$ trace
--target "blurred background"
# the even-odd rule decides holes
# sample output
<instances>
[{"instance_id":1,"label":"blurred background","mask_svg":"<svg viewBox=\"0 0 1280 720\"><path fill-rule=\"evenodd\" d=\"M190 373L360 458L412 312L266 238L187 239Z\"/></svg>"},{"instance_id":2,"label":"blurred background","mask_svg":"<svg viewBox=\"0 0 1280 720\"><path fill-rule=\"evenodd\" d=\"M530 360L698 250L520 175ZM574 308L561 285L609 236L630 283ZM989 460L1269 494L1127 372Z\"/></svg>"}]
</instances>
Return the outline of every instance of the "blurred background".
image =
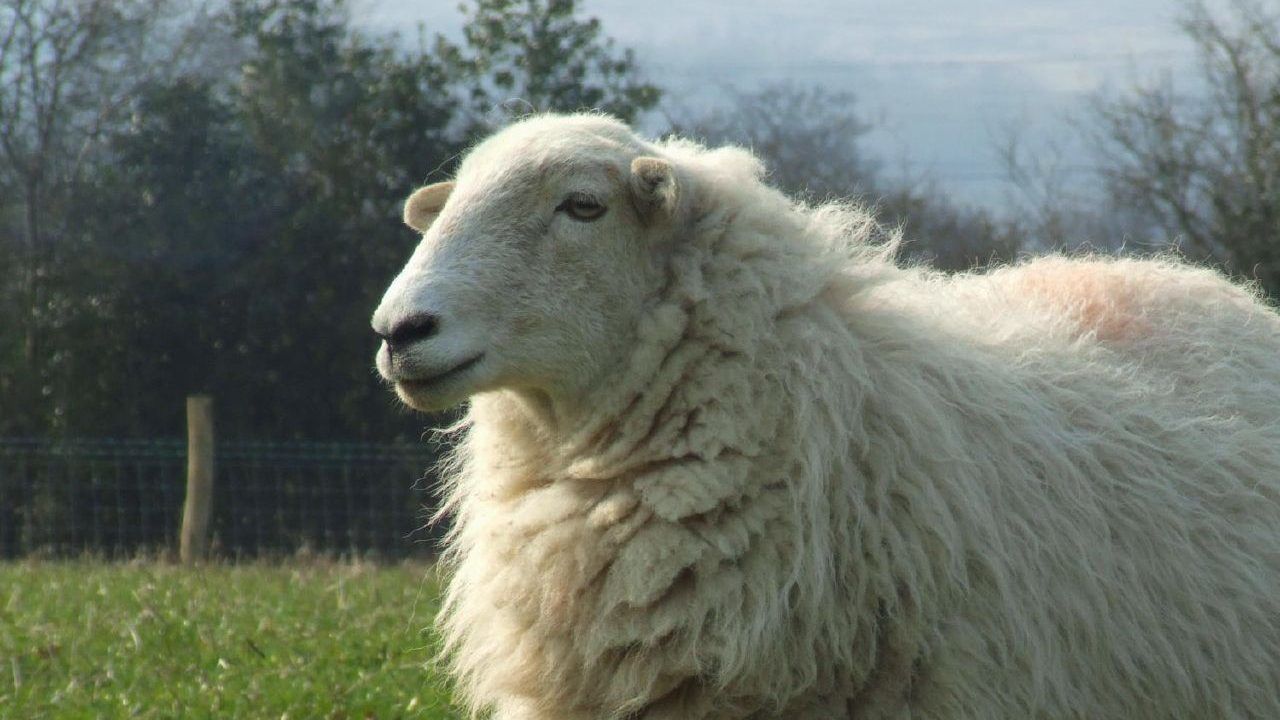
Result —
<instances>
[{"instance_id":1,"label":"blurred background","mask_svg":"<svg viewBox=\"0 0 1280 720\"><path fill-rule=\"evenodd\" d=\"M337 552L408 554L430 551L417 529L432 498L424 472L438 449L421 438L434 421L404 412L375 376L369 312L418 239L398 221L402 201L414 187L448 177L466 147L513 117L539 110L603 109L655 136L674 133L751 147L768 163L772 183L801 198L856 198L905 231L907 258L954 272L1012 260L1022 253L1084 247L1103 252L1149 252L1171 246L1280 294L1280 8L1274 0L1021 2L988 0L958 6L910 0L888 9L831 0L788 9L762 1L640 5L613 0L472 0L459 6L398 0L254 0L196 3L173 0L4 0L0 5L0 556L91 551L122 555L174 546L185 489L187 395L214 398L217 456L212 533L215 549L238 556L312 547Z\"/></svg>"},{"instance_id":2,"label":"blurred background","mask_svg":"<svg viewBox=\"0 0 1280 720\"><path fill-rule=\"evenodd\" d=\"M623 0L228 0L0 0L0 718L129 717L461 718L434 657L441 643L429 627L440 589L429 572L440 530L425 520L436 504L431 467L441 449L426 431L450 420L408 414L376 378L370 312L419 239L399 221L402 202L416 186L448 178L469 144L530 111L601 108L656 136L674 133L751 147L769 166L771 183L807 201L853 198L905 233L904 260L960 272L1044 251L1180 252L1280 296L1280 2L1276 0L1007 0L783 3L767 0L633 3Z\"/></svg>"}]
</instances>

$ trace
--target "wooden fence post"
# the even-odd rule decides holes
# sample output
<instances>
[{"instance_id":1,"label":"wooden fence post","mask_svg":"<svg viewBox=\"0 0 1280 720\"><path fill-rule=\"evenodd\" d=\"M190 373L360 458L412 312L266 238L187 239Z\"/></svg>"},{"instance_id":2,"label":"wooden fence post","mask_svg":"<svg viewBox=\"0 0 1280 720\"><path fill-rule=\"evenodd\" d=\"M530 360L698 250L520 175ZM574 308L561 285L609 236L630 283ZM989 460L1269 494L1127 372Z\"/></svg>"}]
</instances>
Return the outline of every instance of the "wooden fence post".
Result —
<instances>
[{"instance_id":1,"label":"wooden fence post","mask_svg":"<svg viewBox=\"0 0 1280 720\"><path fill-rule=\"evenodd\" d=\"M180 539L180 561L189 564L205 558L208 550L208 533L213 494L214 472L214 443L213 400L208 395L187 396L186 403L188 434L188 462L187 485Z\"/></svg>"}]
</instances>

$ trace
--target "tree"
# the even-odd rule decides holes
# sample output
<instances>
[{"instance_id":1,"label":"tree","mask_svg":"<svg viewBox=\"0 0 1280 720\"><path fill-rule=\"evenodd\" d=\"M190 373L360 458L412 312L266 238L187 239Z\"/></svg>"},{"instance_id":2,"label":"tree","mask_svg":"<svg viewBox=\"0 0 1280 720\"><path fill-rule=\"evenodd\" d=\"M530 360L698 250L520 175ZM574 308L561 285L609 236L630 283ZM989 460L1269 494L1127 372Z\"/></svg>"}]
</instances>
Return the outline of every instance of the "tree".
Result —
<instances>
[{"instance_id":1,"label":"tree","mask_svg":"<svg viewBox=\"0 0 1280 720\"><path fill-rule=\"evenodd\" d=\"M661 92L656 86L640 81L633 50L617 50L613 40L604 36L598 18L579 19L576 0L476 0L471 7L461 6L467 17L462 45L457 45L442 37L437 38L436 52L462 90L472 132L482 132L501 124L508 118L530 112L600 110L630 122L657 105Z\"/></svg>"},{"instance_id":2,"label":"tree","mask_svg":"<svg viewBox=\"0 0 1280 720\"><path fill-rule=\"evenodd\" d=\"M48 339L81 305L81 298L66 289L64 279L74 271L76 257L61 247L76 216L67 203L68 194L100 147L98 141L110 124L119 120L119 110L134 84L172 65L159 61L152 41L170 15L167 0L84 0L5 0L0 6L0 257L6 261L0 271L0 283L8 288L0 315L0 325L16 330L1 349L0 397L10 410L0 417L0 433L33 428L50 415L50 374L62 357Z\"/></svg>"},{"instance_id":3,"label":"tree","mask_svg":"<svg viewBox=\"0 0 1280 720\"><path fill-rule=\"evenodd\" d=\"M904 252L907 257L927 262L937 269L948 271L966 271L1002 262L1012 261L1023 246L1023 234L1018 226L998 218L985 209L964 206L953 202L932 182L927 181L913 185L898 184L889 188L878 204L878 212L892 223L902 226L905 242Z\"/></svg>"},{"instance_id":4,"label":"tree","mask_svg":"<svg viewBox=\"0 0 1280 720\"><path fill-rule=\"evenodd\" d=\"M84 243L110 272L110 282L96 287L91 277L81 283L107 295L115 339L97 360L112 380L109 389L76 399L80 409L95 408L92 397L128 399L111 417L112 434L155 435L180 427L181 396L197 390L218 397L220 426L228 437L388 438L417 431L416 423L395 412L369 368L375 343L367 325L368 315L414 241L398 220L403 197L458 151L461 139L447 128L456 114L446 82L431 56L402 50L391 38L366 36L353 29L341 0L235 2L214 21L239 40L243 53L232 81L189 74L140 87L129 103L130 124L110 133L107 146L114 162L99 165L81 200L85 222Z\"/></svg>"},{"instance_id":5,"label":"tree","mask_svg":"<svg viewBox=\"0 0 1280 720\"><path fill-rule=\"evenodd\" d=\"M404 196L455 157L465 138L457 131L456 94L431 54L403 49L393 37L369 37L353 29L343 0L236 0L217 13L149 38L148 58L191 50L185 61L127 78L77 81L94 103L71 103L63 92L59 111L48 116L51 140L36 166L41 178L58 178L24 203L0 196L0 409L0 434L169 436L181 428L181 397L197 390L218 397L220 426L227 436L341 438L416 436L420 423L397 412L370 369L374 341L367 317L415 241L399 220ZM89 78L130 66L136 27L158 28L151 18L110 30L119 54L84 52L67 61L59 77ZM49 258L29 264L23 225L28 210L59 224L41 223ZM12 107L31 108L23 69L12 70L0 92ZM35 353L24 352L21 334L8 332L34 316ZM91 6L50 1L29 12L83 13ZM40 302L9 276L24 269L39 280ZM13 121L4 128L21 142L35 135ZM23 178L8 165L0 161L0 177ZM196 27L205 43L183 44ZM20 17L10 41L27 31ZM113 2L103 12L134 8Z\"/></svg>"},{"instance_id":6,"label":"tree","mask_svg":"<svg viewBox=\"0 0 1280 720\"><path fill-rule=\"evenodd\" d=\"M1227 15L1214 15L1202 1L1191 4L1182 27L1198 49L1202 88L1189 90L1170 81L1142 86L1122 98L1097 97L1093 107L1102 176L1118 203L1131 207L1148 225L1176 240L1188 255L1218 264L1233 273L1255 279L1273 297L1280 297L1280 16L1254 0L1232 0Z\"/></svg>"},{"instance_id":7,"label":"tree","mask_svg":"<svg viewBox=\"0 0 1280 720\"><path fill-rule=\"evenodd\" d=\"M790 83L770 84L753 91L730 90L727 104L700 117L676 123L674 130L713 145L730 143L748 147L765 162L771 183L791 196L812 201L851 199L870 204L885 224L902 226L906 240L904 251L910 257L928 260L943 270L967 269L999 259L1011 259L1018 246L1014 230L981 210L960 207L948 201L932 183L909 184L884 179L878 164L863 153L859 141L873 127L858 115L854 95Z\"/></svg>"},{"instance_id":8,"label":"tree","mask_svg":"<svg viewBox=\"0 0 1280 720\"><path fill-rule=\"evenodd\" d=\"M751 92L730 88L727 102L703 116L676 125L675 132L698 138L709 145L736 144L749 148L766 163L771 183L790 195L819 200L845 198L875 193L877 165L863 154L858 141L873 127L857 115L855 97L848 93L830 92L819 86L805 86L784 82L764 86Z\"/></svg>"},{"instance_id":9,"label":"tree","mask_svg":"<svg viewBox=\"0 0 1280 720\"><path fill-rule=\"evenodd\" d=\"M273 437L391 437L416 424L395 412L370 369L374 343L367 318L415 240L400 222L402 202L411 189L451 162L465 140L454 128L457 109L453 87L438 61L426 52L401 49L395 38L367 36L352 27L346 3L339 0L237 2L232 20L252 49L233 96L239 124L280 194L253 254L236 270L259 300L245 314L234 340L259 369L252 392L239 392L236 410L244 432ZM219 366L216 381L220 392L236 393L236 375Z\"/></svg>"},{"instance_id":10,"label":"tree","mask_svg":"<svg viewBox=\"0 0 1280 720\"><path fill-rule=\"evenodd\" d=\"M240 410L245 391L261 391L265 367L253 367L243 335L250 304L277 300L260 292L259 279L244 272L272 242L286 194L239 124L234 103L209 82L189 77L141 87L130 103L131 122L106 138L113 162L95 167L90 182L76 188L82 223L74 239L94 270L77 279L81 292L101 298L102 323L75 322L77 337L93 341L94 352L86 353L88 342L69 343L66 376L53 385L72 399L68 432L164 436L181 427L179 398L196 391L216 392L225 429L234 434L242 422ZM94 421L111 429L85 427Z\"/></svg>"}]
</instances>

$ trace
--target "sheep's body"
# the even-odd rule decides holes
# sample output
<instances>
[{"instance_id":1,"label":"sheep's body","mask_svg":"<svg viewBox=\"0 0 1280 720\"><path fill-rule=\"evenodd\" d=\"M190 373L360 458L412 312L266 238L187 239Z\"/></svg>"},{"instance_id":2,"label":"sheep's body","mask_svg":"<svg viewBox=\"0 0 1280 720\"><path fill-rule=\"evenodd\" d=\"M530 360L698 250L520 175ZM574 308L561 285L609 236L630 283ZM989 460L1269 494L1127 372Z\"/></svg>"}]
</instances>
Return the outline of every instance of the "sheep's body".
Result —
<instances>
[{"instance_id":1,"label":"sheep's body","mask_svg":"<svg viewBox=\"0 0 1280 720\"><path fill-rule=\"evenodd\" d=\"M704 183L703 209L667 263L668 281L643 317L625 355L568 418L515 391L476 395L449 478L449 506L456 515L448 557L452 573L441 621L464 698L503 720L633 718L1280 718L1280 318L1252 295L1211 272L1164 261L1046 258L980 275L943 276L897 266L866 240L874 226L855 209L797 207L757 182L746 163L676 142L657 149Z\"/></svg>"}]
</instances>

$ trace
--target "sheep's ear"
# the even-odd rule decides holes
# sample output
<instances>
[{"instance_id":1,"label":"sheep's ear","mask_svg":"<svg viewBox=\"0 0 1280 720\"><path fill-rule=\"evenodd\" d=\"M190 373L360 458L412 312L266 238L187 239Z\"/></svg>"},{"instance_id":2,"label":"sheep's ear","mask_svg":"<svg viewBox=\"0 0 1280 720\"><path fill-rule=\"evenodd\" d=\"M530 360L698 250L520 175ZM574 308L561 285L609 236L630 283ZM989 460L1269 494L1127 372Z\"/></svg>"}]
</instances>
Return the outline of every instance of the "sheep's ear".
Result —
<instances>
[{"instance_id":1,"label":"sheep's ear","mask_svg":"<svg viewBox=\"0 0 1280 720\"><path fill-rule=\"evenodd\" d=\"M631 164L630 187L637 207L643 219L647 220L662 215L670 217L675 214L679 192L674 170L667 160L648 156L635 158Z\"/></svg>"},{"instance_id":2,"label":"sheep's ear","mask_svg":"<svg viewBox=\"0 0 1280 720\"><path fill-rule=\"evenodd\" d=\"M454 187L454 182L440 182L416 190L406 201L404 209L404 222L412 228L420 232L426 232L442 209Z\"/></svg>"}]
</instances>

